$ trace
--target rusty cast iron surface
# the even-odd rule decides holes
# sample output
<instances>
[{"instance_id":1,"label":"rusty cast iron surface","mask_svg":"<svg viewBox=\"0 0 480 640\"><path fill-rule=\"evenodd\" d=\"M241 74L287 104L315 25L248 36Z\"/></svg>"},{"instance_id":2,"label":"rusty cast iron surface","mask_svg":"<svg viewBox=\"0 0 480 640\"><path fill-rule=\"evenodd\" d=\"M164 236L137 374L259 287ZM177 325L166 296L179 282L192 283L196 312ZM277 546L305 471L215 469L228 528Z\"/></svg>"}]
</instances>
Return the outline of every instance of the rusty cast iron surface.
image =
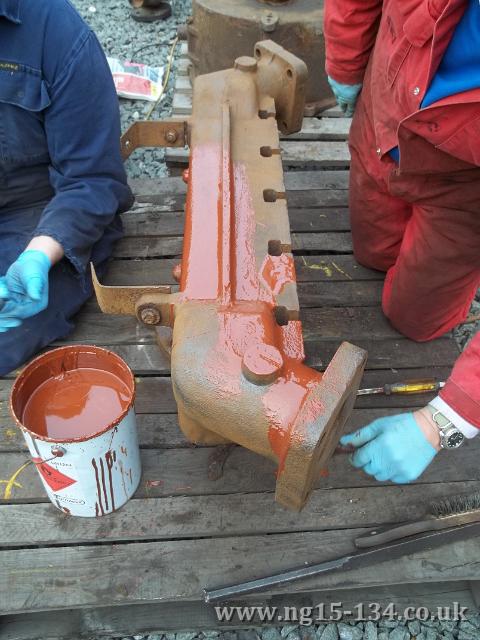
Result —
<instances>
[{"instance_id":1,"label":"rusty cast iron surface","mask_svg":"<svg viewBox=\"0 0 480 640\"><path fill-rule=\"evenodd\" d=\"M276 499L286 507L301 510L312 488L335 449L343 426L351 411L367 357L365 351L343 342L323 375L304 365L304 351L279 142L278 128L288 134L301 128L307 73L304 63L271 41L256 43L255 56L238 58L233 69L198 77L195 81L192 118L188 125L191 159L186 177L188 183L183 258L175 273L181 290L174 294L161 287L103 287L94 279L100 307L106 312L135 314L142 322L157 326L159 342L171 355L171 373L181 429L191 442L215 445L235 442L277 462ZM165 326L174 328L171 346L162 331Z\"/></svg>"},{"instance_id":2,"label":"rusty cast iron surface","mask_svg":"<svg viewBox=\"0 0 480 640\"><path fill-rule=\"evenodd\" d=\"M307 84L305 115L313 115L335 104L325 73L325 48L323 30L323 0L192 0L192 16L187 25L188 44L193 76L210 73L232 67L236 58L251 52L256 42L260 40L271 39L304 61L307 65L309 73Z\"/></svg>"}]
</instances>

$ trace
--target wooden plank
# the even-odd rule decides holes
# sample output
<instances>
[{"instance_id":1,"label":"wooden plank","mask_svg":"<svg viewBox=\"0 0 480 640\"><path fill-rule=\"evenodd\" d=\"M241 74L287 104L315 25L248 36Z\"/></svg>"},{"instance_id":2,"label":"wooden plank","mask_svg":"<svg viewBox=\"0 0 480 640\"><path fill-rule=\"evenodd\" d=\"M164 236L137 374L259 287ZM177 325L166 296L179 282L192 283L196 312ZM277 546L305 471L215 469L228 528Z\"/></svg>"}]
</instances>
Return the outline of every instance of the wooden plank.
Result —
<instances>
[{"instance_id":1,"label":"wooden plank","mask_svg":"<svg viewBox=\"0 0 480 640\"><path fill-rule=\"evenodd\" d=\"M378 340L386 338L396 338L404 340L388 321L378 306L368 307L302 308L301 315L305 343L335 338L356 341L369 338L373 336ZM138 322L136 318L128 316L109 315L94 311L84 310L78 316L78 321L75 328L68 338L68 342L76 343L89 342L104 344L108 342L120 344L152 344L156 342L156 335L150 328ZM342 288L350 283L335 283ZM321 289L326 284L318 283L315 286Z\"/></svg>"},{"instance_id":2,"label":"wooden plank","mask_svg":"<svg viewBox=\"0 0 480 640\"><path fill-rule=\"evenodd\" d=\"M168 408L163 400L158 383L161 378L149 378L152 382L152 394L150 398L140 394L136 404L139 444L143 448L159 448L163 449L184 448L192 448L196 446L186 440L178 424L177 408L174 403ZM432 396L419 398L411 398L402 397L398 400L394 400L395 407L382 402L375 399L370 409L367 402L359 400L358 404L364 408L355 409L346 425L346 431L352 431L382 416L398 413L407 409L412 410L418 405L425 405ZM20 430L15 427L12 421L7 407L0 407L0 452L11 452L26 451L27 447ZM153 406L154 413L143 413L149 406ZM172 413L165 413L168 409Z\"/></svg>"},{"instance_id":3,"label":"wooden plank","mask_svg":"<svg viewBox=\"0 0 480 640\"><path fill-rule=\"evenodd\" d=\"M148 237L127 237L120 240L116 243L113 255L118 258L149 258L182 255L183 239L179 237L166 237L150 236ZM350 232L328 232L324 233L292 233L292 247L294 251L302 252L306 251L348 253L352 251L351 236Z\"/></svg>"},{"instance_id":4,"label":"wooden plank","mask_svg":"<svg viewBox=\"0 0 480 640\"><path fill-rule=\"evenodd\" d=\"M327 171L287 171L284 175L285 186L288 191L319 190L348 190L349 175L348 171L341 170ZM143 178L130 179L129 183L138 201L149 201L146 199L155 197L160 204L167 198L186 194L187 187L181 177L162 177L161 179Z\"/></svg>"},{"instance_id":5,"label":"wooden plank","mask_svg":"<svg viewBox=\"0 0 480 640\"><path fill-rule=\"evenodd\" d=\"M129 544L23 549L13 554L7 551L0 552L0 613L7 613L64 609L72 607L93 607L178 600L199 600L203 587L211 587L249 579L256 575L267 575L281 571L290 566L301 566L314 560L318 562L351 553L354 549L353 539L366 529L348 530L217 538L214 545L211 539L185 540ZM447 554L442 548L427 552L422 552L369 567L315 578L273 589L273 593L338 588L358 588L389 584L476 579L480 568L480 540L472 540L450 546Z\"/></svg>"},{"instance_id":6,"label":"wooden plank","mask_svg":"<svg viewBox=\"0 0 480 640\"><path fill-rule=\"evenodd\" d=\"M184 93L175 93L173 97L172 104L172 116L176 116L181 115L187 116L191 115L192 111L192 95ZM166 149L167 152L170 149Z\"/></svg>"},{"instance_id":7,"label":"wooden plank","mask_svg":"<svg viewBox=\"0 0 480 640\"><path fill-rule=\"evenodd\" d=\"M192 85L189 76L182 73L178 74L177 72L177 76L175 80L174 90L175 94L185 94L192 95Z\"/></svg>"},{"instance_id":8,"label":"wooden plank","mask_svg":"<svg viewBox=\"0 0 480 640\"><path fill-rule=\"evenodd\" d=\"M176 71L177 77L182 76L188 76L191 64L190 60L187 58L180 58L177 62L177 67Z\"/></svg>"},{"instance_id":9,"label":"wooden plank","mask_svg":"<svg viewBox=\"0 0 480 640\"><path fill-rule=\"evenodd\" d=\"M308 140L312 141L327 140L346 140L349 134L351 123L351 118L340 117L336 118L324 118L306 117L303 121L302 129L298 132L285 136L281 136L281 139L290 140Z\"/></svg>"},{"instance_id":10,"label":"wooden plank","mask_svg":"<svg viewBox=\"0 0 480 640\"><path fill-rule=\"evenodd\" d=\"M453 340L442 339L437 341L418 344L406 339L386 339L378 341L372 339L355 342L370 353L366 369L405 369L418 367L419 362L427 368L451 366L458 356L459 351ZM114 344L110 342L101 346L109 348L125 359L136 375L161 375L168 374L170 370L168 360L154 344ZM315 368L322 370L328 365L339 345L339 341L333 340L314 342L306 342L307 364Z\"/></svg>"},{"instance_id":11,"label":"wooden plank","mask_svg":"<svg viewBox=\"0 0 480 640\"><path fill-rule=\"evenodd\" d=\"M347 168L350 163L350 155L347 142L341 141L311 141L307 140L295 141L285 140L280 143L282 160L284 167L320 168L327 167L331 168L336 167ZM165 153L165 159L167 163L188 164L189 150L182 148L166 148ZM186 102L186 96L179 94L174 97L174 115L186 114L186 107L181 107L180 103Z\"/></svg>"},{"instance_id":12,"label":"wooden plank","mask_svg":"<svg viewBox=\"0 0 480 640\"><path fill-rule=\"evenodd\" d=\"M381 285L384 277L383 273L365 268L358 264L350 253L343 255L318 255L294 256L297 281L299 288L300 297L303 291L310 296L314 294L314 289L310 287L302 288L301 284L321 282L326 283L354 282L357 286L361 282L377 281ZM179 262L179 258L143 259L116 259L111 262L103 282L112 285L149 285L157 283L175 285L176 283L172 275L172 269ZM351 296L342 293L342 289L340 285L338 297L333 291L330 295L337 299L341 296L347 300L357 300L358 293ZM371 291L378 291L378 287L375 283ZM307 301L307 295L302 298L302 305Z\"/></svg>"},{"instance_id":13,"label":"wooden plank","mask_svg":"<svg viewBox=\"0 0 480 640\"><path fill-rule=\"evenodd\" d=\"M242 447L235 447L225 466L223 478L215 482L208 479L207 472L211 448L166 449L162 450L141 449L143 475L136 496L149 498L184 495L193 496L218 494L274 492L276 464ZM415 484L480 481L480 469L478 462L480 443L478 439L469 442L462 450L439 454L421 477ZM377 480L352 468L347 456L337 455L332 460L328 469L324 471L316 484L316 488L345 488L378 486ZM14 487L10 502L46 502L46 497L35 468L31 465L22 472L18 480L20 487ZM22 452L0 453L1 482L8 480L25 462L26 454Z\"/></svg>"},{"instance_id":14,"label":"wooden plank","mask_svg":"<svg viewBox=\"0 0 480 640\"><path fill-rule=\"evenodd\" d=\"M190 629L216 629L220 632L245 627L245 623L237 620L218 622L214 609L198 601L188 601L129 605L62 611L9 615L2 618L2 640L74 640L118 636L130 636L133 628L137 634L146 635L184 630L187 624ZM295 607L299 612L305 607L314 610L319 603L342 602L344 610L354 610L359 603L364 603L366 613L372 603L378 603L380 610L384 610L393 602L400 613L409 607L417 608L420 604L433 612L439 607L453 609L455 602L466 607L471 612L476 609L467 581L453 581L371 587L364 589L350 589L302 592L262 597L258 593L255 597L247 596L234 604L265 605L278 608L279 620L264 621L256 620L252 621L256 628L278 622L280 626L284 624L284 619L280 619L288 608Z\"/></svg>"},{"instance_id":15,"label":"wooden plank","mask_svg":"<svg viewBox=\"0 0 480 640\"><path fill-rule=\"evenodd\" d=\"M186 496L130 500L121 510L121 518L114 514L95 519L69 517L48 503L42 504L0 505L0 547L26 547L52 545L81 544L114 541L118 542L191 538L261 535L286 532L317 531L342 528L348 521L348 528L373 528L423 518L431 503L443 499L449 490L444 483L417 485L317 490L313 492L301 516L286 510L274 502L270 493L215 495L190 497ZM454 490L463 493L474 493L479 484L474 482L457 482Z\"/></svg>"},{"instance_id":16,"label":"wooden plank","mask_svg":"<svg viewBox=\"0 0 480 640\"><path fill-rule=\"evenodd\" d=\"M125 236L143 237L148 236L179 236L183 234L184 228L184 211L162 211L157 209L156 205L149 203L137 203L131 210L122 216ZM292 232L350 231L349 216L348 208L309 208L301 209L291 208L289 212L290 228Z\"/></svg>"},{"instance_id":17,"label":"wooden plank","mask_svg":"<svg viewBox=\"0 0 480 640\"><path fill-rule=\"evenodd\" d=\"M140 446L146 448L159 448L192 447L179 430L176 414L177 408L173 395L170 377L137 377L137 394L135 403ZM402 408L413 408L424 405L434 397L435 394L379 396L364 396L357 398L355 410L347 423L346 430L351 431L370 422L380 416L397 412ZM452 367L440 367L435 369L422 369L367 371L362 378L361 387L374 387L407 379L418 379L428 377L433 377L438 380L446 380ZM15 451L26 448L25 443L20 431L14 427L10 414L8 399L13 381L9 379L0 379L0 451Z\"/></svg>"}]
</instances>

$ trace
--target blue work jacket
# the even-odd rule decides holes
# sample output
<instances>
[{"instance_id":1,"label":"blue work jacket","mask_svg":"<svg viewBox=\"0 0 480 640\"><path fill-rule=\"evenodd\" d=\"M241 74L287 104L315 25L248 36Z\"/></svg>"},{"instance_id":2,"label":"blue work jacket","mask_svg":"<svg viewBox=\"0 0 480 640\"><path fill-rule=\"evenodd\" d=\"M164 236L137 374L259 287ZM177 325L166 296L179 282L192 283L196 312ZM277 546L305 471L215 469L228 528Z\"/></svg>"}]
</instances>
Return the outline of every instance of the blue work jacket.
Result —
<instances>
[{"instance_id":1,"label":"blue work jacket","mask_svg":"<svg viewBox=\"0 0 480 640\"><path fill-rule=\"evenodd\" d=\"M15 230L21 231L18 252L24 249L26 230L29 237L44 235L53 237L63 246L66 256L80 275L84 275L93 252L99 262L109 256L114 240L121 235L121 225L117 214L129 208L133 202L120 154L120 128L118 100L105 56L94 34L67 0L0 0L0 239L8 237L15 241ZM21 212L44 202L33 228L24 229ZM2 225L12 225L14 219L14 228L6 230Z\"/></svg>"}]
</instances>

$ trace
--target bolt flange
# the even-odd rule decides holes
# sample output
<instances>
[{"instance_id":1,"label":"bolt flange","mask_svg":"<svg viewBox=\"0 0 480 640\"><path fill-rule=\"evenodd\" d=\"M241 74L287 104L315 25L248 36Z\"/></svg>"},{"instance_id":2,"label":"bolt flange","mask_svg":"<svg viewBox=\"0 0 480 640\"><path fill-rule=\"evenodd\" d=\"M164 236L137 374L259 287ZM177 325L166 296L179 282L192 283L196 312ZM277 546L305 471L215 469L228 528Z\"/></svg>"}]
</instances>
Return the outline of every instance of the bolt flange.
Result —
<instances>
[{"instance_id":1,"label":"bolt flange","mask_svg":"<svg viewBox=\"0 0 480 640\"><path fill-rule=\"evenodd\" d=\"M161 320L161 314L159 310L155 307L149 306L145 306L138 311L139 318L144 324L149 325L156 325L160 324Z\"/></svg>"}]
</instances>

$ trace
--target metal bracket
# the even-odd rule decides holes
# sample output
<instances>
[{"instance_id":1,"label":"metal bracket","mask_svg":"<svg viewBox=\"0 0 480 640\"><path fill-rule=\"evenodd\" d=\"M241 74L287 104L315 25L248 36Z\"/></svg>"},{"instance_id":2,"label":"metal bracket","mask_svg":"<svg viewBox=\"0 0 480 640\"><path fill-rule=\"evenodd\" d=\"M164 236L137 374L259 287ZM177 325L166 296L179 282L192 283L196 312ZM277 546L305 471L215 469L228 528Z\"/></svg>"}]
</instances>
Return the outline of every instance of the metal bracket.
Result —
<instances>
[{"instance_id":1,"label":"metal bracket","mask_svg":"<svg viewBox=\"0 0 480 640\"><path fill-rule=\"evenodd\" d=\"M135 149L143 147L183 147L188 145L188 120L175 120L145 121L137 121L121 136L121 151L124 161L132 154Z\"/></svg>"}]
</instances>

